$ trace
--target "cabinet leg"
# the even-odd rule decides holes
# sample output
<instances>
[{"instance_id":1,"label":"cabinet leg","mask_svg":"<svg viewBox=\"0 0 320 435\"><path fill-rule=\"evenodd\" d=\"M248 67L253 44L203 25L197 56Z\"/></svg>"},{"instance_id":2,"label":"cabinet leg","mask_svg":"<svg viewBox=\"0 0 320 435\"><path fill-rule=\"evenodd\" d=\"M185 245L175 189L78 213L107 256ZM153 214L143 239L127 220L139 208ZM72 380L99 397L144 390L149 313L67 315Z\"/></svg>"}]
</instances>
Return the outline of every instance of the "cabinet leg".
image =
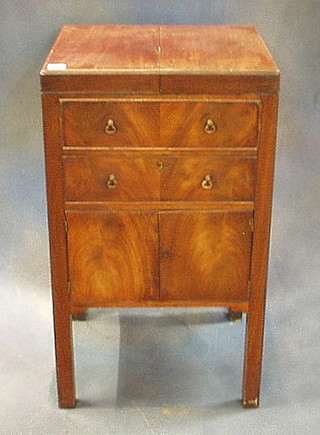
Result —
<instances>
[{"instance_id":1,"label":"cabinet leg","mask_svg":"<svg viewBox=\"0 0 320 435\"><path fill-rule=\"evenodd\" d=\"M242 320L242 312L240 312L232 310L232 308L229 308L228 310L227 317L229 321L234 322L241 322Z\"/></svg>"},{"instance_id":2,"label":"cabinet leg","mask_svg":"<svg viewBox=\"0 0 320 435\"><path fill-rule=\"evenodd\" d=\"M73 348L72 325L70 313L65 311L62 307L58 307L55 311L55 338L56 360L57 381L59 408L72 408L76 406L75 387L74 365L73 352Z\"/></svg>"},{"instance_id":3,"label":"cabinet leg","mask_svg":"<svg viewBox=\"0 0 320 435\"><path fill-rule=\"evenodd\" d=\"M264 328L264 314L250 313L247 317L246 344L243 384L243 395L242 399L243 407L248 408L256 408L259 406L260 386L261 382L262 362Z\"/></svg>"}]
</instances>

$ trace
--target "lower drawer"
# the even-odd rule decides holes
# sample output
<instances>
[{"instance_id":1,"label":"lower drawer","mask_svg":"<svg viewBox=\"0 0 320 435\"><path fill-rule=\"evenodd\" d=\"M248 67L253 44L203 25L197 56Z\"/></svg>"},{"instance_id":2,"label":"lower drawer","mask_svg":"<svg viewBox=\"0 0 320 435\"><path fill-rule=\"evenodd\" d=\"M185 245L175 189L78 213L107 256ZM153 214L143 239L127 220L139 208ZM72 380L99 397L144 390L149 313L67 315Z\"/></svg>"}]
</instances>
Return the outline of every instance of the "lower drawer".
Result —
<instances>
[{"instance_id":1,"label":"lower drawer","mask_svg":"<svg viewBox=\"0 0 320 435\"><path fill-rule=\"evenodd\" d=\"M65 155L63 161L64 165L65 197L67 201L197 201L249 201L254 199L256 164L256 159L252 157L214 156L169 156L161 157L154 154L144 154L138 157L118 154L112 158L106 153L93 152L79 155Z\"/></svg>"}]
</instances>

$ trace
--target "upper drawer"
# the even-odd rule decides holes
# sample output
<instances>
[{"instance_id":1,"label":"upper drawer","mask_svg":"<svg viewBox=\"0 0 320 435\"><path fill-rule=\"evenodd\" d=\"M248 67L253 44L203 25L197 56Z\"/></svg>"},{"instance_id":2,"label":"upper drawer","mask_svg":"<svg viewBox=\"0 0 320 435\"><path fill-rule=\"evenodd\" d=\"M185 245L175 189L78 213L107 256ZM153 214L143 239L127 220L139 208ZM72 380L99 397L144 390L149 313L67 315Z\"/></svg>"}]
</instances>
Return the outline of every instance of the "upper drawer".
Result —
<instances>
[{"instance_id":1,"label":"upper drawer","mask_svg":"<svg viewBox=\"0 0 320 435\"><path fill-rule=\"evenodd\" d=\"M62 119L63 141L64 146L91 147L134 147L138 148L151 147L193 147L197 148L228 147L253 147L257 145L259 105L254 102L232 101L181 101L169 102L149 101L117 102L96 100L71 101L62 100Z\"/></svg>"},{"instance_id":2,"label":"upper drawer","mask_svg":"<svg viewBox=\"0 0 320 435\"><path fill-rule=\"evenodd\" d=\"M121 102L99 101L63 101L62 106L62 118L63 142L65 146L90 147L143 147L155 145L159 143L159 105L155 103L143 102Z\"/></svg>"},{"instance_id":3,"label":"upper drawer","mask_svg":"<svg viewBox=\"0 0 320 435\"><path fill-rule=\"evenodd\" d=\"M178 102L162 103L160 112L161 120L161 136L162 146L171 147L253 147L257 146L258 121L259 107L257 103L253 102L204 102Z\"/></svg>"}]
</instances>

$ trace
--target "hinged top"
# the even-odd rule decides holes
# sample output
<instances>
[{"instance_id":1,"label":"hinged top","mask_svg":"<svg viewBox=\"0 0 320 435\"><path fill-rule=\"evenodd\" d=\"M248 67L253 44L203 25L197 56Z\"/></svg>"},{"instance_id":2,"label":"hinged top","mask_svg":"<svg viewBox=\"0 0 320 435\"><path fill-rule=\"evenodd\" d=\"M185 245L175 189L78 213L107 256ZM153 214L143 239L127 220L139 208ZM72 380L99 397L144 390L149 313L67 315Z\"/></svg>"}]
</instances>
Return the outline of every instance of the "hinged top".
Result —
<instances>
[{"instance_id":1,"label":"hinged top","mask_svg":"<svg viewBox=\"0 0 320 435\"><path fill-rule=\"evenodd\" d=\"M146 25L96 25L80 26L70 25L63 28L46 61L41 71L41 75L118 74L128 73L169 74L265 75L278 75L279 71L270 53L256 29L252 27L228 26L176 26L166 25L162 26Z\"/></svg>"}]
</instances>

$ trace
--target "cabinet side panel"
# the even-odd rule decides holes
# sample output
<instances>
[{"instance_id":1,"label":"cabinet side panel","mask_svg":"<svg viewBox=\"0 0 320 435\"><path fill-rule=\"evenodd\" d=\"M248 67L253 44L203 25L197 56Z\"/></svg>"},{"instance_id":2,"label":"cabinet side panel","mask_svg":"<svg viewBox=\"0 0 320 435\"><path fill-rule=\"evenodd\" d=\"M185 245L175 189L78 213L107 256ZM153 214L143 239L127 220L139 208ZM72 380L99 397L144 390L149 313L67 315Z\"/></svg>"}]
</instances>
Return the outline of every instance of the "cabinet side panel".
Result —
<instances>
[{"instance_id":1,"label":"cabinet side panel","mask_svg":"<svg viewBox=\"0 0 320 435\"><path fill-rule=\"evenodd\" d=\"M58 387L59 403L60 407L75 407L74 371L72 335L72 329L70 315L68 287L67 260L66 239L63 204L63 188L62 167L60 147L60 106L58 98L54 96L42 96L44 130L48 210L51 268L52 293L53 297L57 378L58 382Z\"/></svg>"}]
</instances>

